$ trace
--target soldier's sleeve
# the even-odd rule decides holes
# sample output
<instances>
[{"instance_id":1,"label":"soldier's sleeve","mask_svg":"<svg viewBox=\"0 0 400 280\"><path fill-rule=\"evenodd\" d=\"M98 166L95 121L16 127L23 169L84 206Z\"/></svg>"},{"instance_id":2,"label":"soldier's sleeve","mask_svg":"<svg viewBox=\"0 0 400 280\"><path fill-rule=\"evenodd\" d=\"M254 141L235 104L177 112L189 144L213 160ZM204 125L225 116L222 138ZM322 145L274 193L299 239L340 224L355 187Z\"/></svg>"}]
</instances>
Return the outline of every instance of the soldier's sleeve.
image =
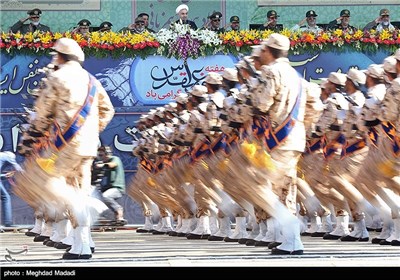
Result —
<instances>
[{"instance_id":1,"label":"soldier's sleeve","mask_svg":"<svg viewBox=\"0 0 400 280\"><path fill-rule=\"evenodd\" d=\"M274 100L277 94L277 89L280 82L280 75L278 72L271 68L267 66L263 66L262 69L261 74L264 79L266 83L264 86L262 94L258 97L257 103L259 104L259 109L260 109L265 112L267 112L274 103L275 102Z\"/></svg>"},{"instance_id":2,"label":"soldier's sleeve","mask_svg":"<svg viewBox=\"0 0 400 280\"><path fill-rule=\"evenodd\" d=\"M104 130L106 126L107 126L114 116L115 110L107 93L100 83L100 82L97 81L98 96L99 116L99 130L100 132Z\"/></svg>"},{"instance_id":3,"label":"soldier's sleeve","mask_svg":"<svg viewBox=\"0 0 400 280\"><path fill-rule=\"evenodd\" d=\"M64 89L63 83L59 82L56 77L49 77L47 87L42 90L39 94L39 96L36 101L34 110L36 113L34 120L32 122L32 127L38 132L45 134L50 128L52 124L57 111L59 109L57 105L57 101L60 97L59 93L66 89Z\"/></svg>"},{"instance_id":4,"label":"soldier's sleeve","mask_svg":"<svg viewBox=\"0 0 400 280\"><path fill-rule=\"evenodd\" d=\"M328 102L328 103L321 116L316 124L316 133L317 135L321 135L325 133L325 132L333 122L335 117L336 117L336 113L335 104Z\"/></svg>"},{"instance_id":5,"label":"soldier's sleeve","mask_svg":"<svg viewBox=\"0 0 400 280\"><path fill-rule=\"evenodd\" d=\"M50 27L49 27L45 25L41 24L40 26L40 30L44 32L51 32Z\"/></svg>"},{"instance_id":6,"label":"soldier's sleeve","mask_svg":"<svg viewBox=\"0 0 400 280\"><path fill-rule=\"evenodd\" d=\"M396 92L391 88L390 87L384 98L381 105L380 110L380 115L379 113L377 114L379 118L383 121L391 121L395 120L398 116L399 112L398 112L400 104L400 97L396 97Z\"/></svg>"},{"instance_id":7,"label":"soldier's sleeve","mask_svg":"<svg viewBox=\"0 0 400 280\"><path fill-rule=\"evenodd\" d=\"M12 25L10 29L13 33L17 33L22 28L23 24L24 23L20 21L22 20L18 20L13 26Z\"/></svg>"},{"instance_id":8,"label":"soldier's sleeve","mask_svg":"<svg viewBox=\"0 0 400 280\"><path fill-rule=\"evenodd\" d=\"M370 22L363 28L363 31L368 31L372 29L375 29L377 25L378 24L374 21L376 20L374 20Z\"/></svg>"}]
</instances>

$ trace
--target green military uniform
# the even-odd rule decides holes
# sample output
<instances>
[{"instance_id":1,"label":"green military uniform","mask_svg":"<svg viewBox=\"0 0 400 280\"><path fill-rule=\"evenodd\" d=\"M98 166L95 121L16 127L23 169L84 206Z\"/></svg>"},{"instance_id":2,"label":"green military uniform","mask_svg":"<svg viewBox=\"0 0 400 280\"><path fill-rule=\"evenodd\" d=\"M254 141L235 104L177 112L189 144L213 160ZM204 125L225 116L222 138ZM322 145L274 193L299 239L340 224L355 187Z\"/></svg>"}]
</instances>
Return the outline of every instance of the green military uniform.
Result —
<instances>
[{"instance_id":1,"label":"green military uniform","mask_svg":"<svg viewBox=\"0 0 400 280\"><path fill-rule=\"evenodd\" d=\"M50 28L49 27L45 25L33 20L28 24L24 24L24 23L27 19L23 20L20 20L13 25L10 29L13 33L15 33L19 32L23 34L25 34L31 32L39 31L46 32L50 32ZM26 13L32 18L40 18L41 13L42 13L40 9L34 9Z\"/></svg>"}]
</instances>

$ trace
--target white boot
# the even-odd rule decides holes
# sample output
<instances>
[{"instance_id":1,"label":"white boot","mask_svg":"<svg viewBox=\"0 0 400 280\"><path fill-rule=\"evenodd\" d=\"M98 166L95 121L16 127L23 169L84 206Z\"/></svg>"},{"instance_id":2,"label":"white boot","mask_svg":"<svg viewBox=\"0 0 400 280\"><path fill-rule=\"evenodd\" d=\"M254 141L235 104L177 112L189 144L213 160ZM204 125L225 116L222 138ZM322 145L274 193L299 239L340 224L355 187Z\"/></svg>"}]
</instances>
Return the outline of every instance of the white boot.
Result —
<instances>
[{"instance_id":1,"label":"white boot","mask_svg":"<svg viewBox=\"0 0 400 280\"><path fill-rule=\"evenodd\" d=\"M161 228L158 230L153 232L153 234L165 234L173 230L172 228L171 217L169 216L165 217L164 216L161 220L161 224L162 224Z\"/></svg>"},{"instance_id":2,"label":"white boot","mask_svg":"<svg viewBox=\"0 0 400 280\"><path fill-rule=\"evenodd\" d=\"M163 220L162 219L164 218L160 217L158 222L154 229L156 231L158 231L162 228L163 224Z\"/></svg>"},{"instance_id":3,"label":"white boot","mask_svg":"<svg viewBox=\"0 0 400 280\"><path fill-rule=\"evenodd\" d=\"M255 239L258 235L260 232L260 225L258 223L254 222L253 224L253 228L251 232L250 233L247 238L250 239Z\"/></svg>"},{"instance_id":4,"label":"white boot","mask_svg":"<svg viewBox=\"0 0 400 280\"><path fill-rule=\"evenodd\" d=\"M394 227L395 235L395 239L392 240L391 243L392 246L400 246L400 218L396 218L398 219L394 219Z\"/></svg>"},{"instance_id":5,"label":"white boot","mask_svg":"<svg viewBox=\"0 0 400 280\"><path fill-rule=\"evenodd\" d=\"M187 239L202 239L202 236L209 238L211 232L210 231L209 217L205 215L204 215L199 218L196 229L192 231L191 231L187 237Z\"/></svg>"},{"instance_id":6,"label":"white boot","mask_svg":"<svg viewBox=\"0 0 400 280\"><path fill-rule=\"evenodd\" d=\"M92 252L90 246L90 227L88 226L79 226L74 229L74 242L70 250L63 255L63 259L90 259L92 256Z\"/></svg>"},{"instance_id":7,"label":"white boot","mask_svg":"<svg viewBox=\"0 0 400 280\"><path fill-rule=\"evenodd\" d=\"M182 226L182 219L181 215L178 215L177 219L177 223L174 230L176 233Z\"/></svg>"},{"instance_id":8,"label":"white boot","mask_svg":"<svg viewBox=\"0 0 400 280\"><path fill-rule=\"evenodd\" d=\"M187 230L189 230L185 233L190 233L192 231L197 227L198 219L194 217L189 219L188 228Z\"/></svg>"},{"instance_id":9,"label":"white boot","mask_svg":"<svg viewBox=\"0 0 400 280\"><path fill-rule=\"evenodd\" d=\"M246 236L246 217L235 217L236 223L235 229L233 233L229 236L224 239L225 242L238 242L239 240L240 239Z\"/></svg>"},{"instance_id":10,"label":"white boot","mask_svg":"<svg viewBox=\"0 0 400 280\"><path fill-rule=\"evenodd\" d=\"M390 237L394 229L394 225L393 221L388 219L384 219L383 223L382 230L379 235L375 238L374 238L370 241L374 244L379 244L381 241L386 239Z\"/></svg>"},{"instance_id":11,"label":"white boot","mask_svg":"<svg viewBox=\"0 0 400 280\"><path fill-rule=\"evenodd\" d=\"M281 250L288 252L294 255L299 255L303 254L304 247L300 237L300 224L297 218L293 215L293 219L287 219L285 223L281 225L281 231L284 238L282 244L273 249L271 253L274 254L282 254Z\"/></svg>"},{"instance_id":12,"label":"white boot","mask_svg":"<svg viewBox=\"0 0 400 280\"><path fill-rule=\"evenodd\" d=\"M266 221L260 221L259 226L259 234L253 239L256 241L258 241L262 240L265 236L268 230Z\"/></svg>"},{"instance_id":13,"label":"white boot","mask_svg":"<svg viewBox=\"0 0 400 280\"><path fill-rule=\"evenodd\" d=\"M197 224L197 222L196 218L189 218L187 219L183 219L182 223L183 223L181 228L179 231L177 236L181 237L185 236L195 229Z\"/></svg>"},{"instance_id":14,"label":"white boot","mask_svg":"<svg viewBox=\"0 0 400 280\"><path fill-rule=\"evenodd\" d=\"M343 241L368 241L369 239L369 234L366 228L365 221L365 219L364 218L360 218L358 221L354 221L354 226L353 230L349 235L341 237L340 240Z\"/></svg>"},{"instance_id":15,"label":"white boot","mask_svg":"<svg viewBox=\"0 0 400 280\"><path fill-rule=\"evenodd\" d=\"M222 241L224 238L229 236L231 232L231 229L230 220L229 216L226 216L222 218L218 218L219 222L219 229L216 233L211 235L208 239L210 241Z\"/></svg>"},{"instance_id":16,"label":"white boot","mask_svg":"<svg viewBox=\"0 0 400 280\"><path fill-rule=\"evenodd\" d=\"M278 237L280 234L280 227L278 222L276 219L276 218L271 217L266 220L267 226L267 231L264 237L261 241L267 243L267 244L256 244L256 246L268 246L268 244L273 242L278 242Z\"/></svg>"},{"instance_id":17,"label":"white boot","mask_svg":"<svg viewBox=\"0 0 400 280\"><path fill-rule=\"evenodd\" d=\"M68 219L64 219L54 224L54 230L52 236L50 236L50 240L54 242L59 242L66 237L71 229L71 227L70 223ZM47 246L54 246L50 244L52 243L48 244L45 245Z\"/></svg>"},{"instance_id":18,"label":"white boot","mask_svg":"<svg viewBox=\"0 0 400 280\"><path fill-rule=\"evenodd\" d=\"M320 233L319 237L324 237L322 236L326 233L331 233L329 232L333 231L333 228L331 220L331 214L327 214L329 215L322 216L321 223L321 224L318 230L317 229L317 233ZM312 234L311 236L313 236Z\"/></svg>"},{"instance_id":19,"label":"white boot","mask_svg":"<svg viewBox=\"0 0 400 280\"><path fill-rule=\"evenodd\" d=\"M380 216L380 215L377 214L372 216L372 224L369 226L366 227L372 229L376 230L378 229L382 229L382 220Z\"/></svg>"},{"instance_id":20,"label":"white boot","mask_svg":"<svg viewBox=\"0 0 400 280\"><path fill-rule=\"evenodd\" d=\"M328 234L325 234L323 238L323 239L332 240L336 240L343 236L349 235L350 234L349 227L349 216L347 215L343 216L337 216L336 219L336 226L334 230Z\"/></svg>"},{"instance_id":21,"label":"white boot","mask_svg":"<svg viewBox=\"0 0 400 280\"><path fill-rule=\"evenodd\" d=\"M213 215L209 217L209 223L211 235L215 235L219 230L218 220L216 216Z\"/></svg>"},{"instance_id":22,"label":"white boot","mask_svg":"<svg viewBox=\"0 0 400 280\"><path fill-rule=\"evenodd\" d=\"M72 245L74 241L74 229L72 228L71 227L68 233L67 231L67 236L60 241L59 243L65 244L71 246L72 246ZM68 219L69 223L70 224L71 224L69 220Z\"/></svg>"},{"instance_id":23,"label":"white boot","mask_svg":"<svg viewBox=\"0 0 400 280\"><path fill-rule=\"evenodd\" d=\"M40 235L42 231L42 227L44 223L42 217L37 217L39 218L35 218L35 223L33 228L27 232L24 234L28 236L33 236Z\"/></svg>"},{"instance_id":24,"label":"white boot","mask_svg":"<svg viewBox=\"0 0 400 280\"><path fill-rule=\"evenodd\" d=\"M320 217L316 215L311 215L310 218L310 227L306 230L306 234L307 232L310 236L313 233L317 232L321 227L321 217Z\"/></svg>"},{"instance_id":25,"label":"white boot","mask_svg":"<svg viewBox=\"0 0 400 280\"><path fill-rule=\"evenodd\" d=\"M143 227L136 230L137 233L147 233L153 230L154 230L154 225L152 220L152 216L145 216L145 222Z\"/></svg>"},{"instance_id":26,"label":"white boot","mask_svg":"<svg viewBox=\"0 0 400 280\"><path fill-rule=\"evenodd\" d=\"M297 217L299 219L301 228L301 234L304 235L310 235L306 232L308 229L308 220L307 216L303 216L298 214Z\"/></svg>"},{"instance_id":27,"label":"white boot","mask_svg":"<svg viewBox=\"0 0 400 280\"><path fill-rule=\"evenodd\" d=\"M182 219L181 223L181 227L175 231L177 232L175 233L184 233L188 232L189 220L190 219Z\"/></svg>"},{"instance_id":28,"label":"white boot","mask_svg":"<svg viewBox=\"0 0 400 280\"><path fill-rule=\"evenodd\" d=\"M394 226L393 230L391 234L386 240L388 242L392 243L393 241L400 241L400 218L395 218L397 219L393 219L393 222ZM395 243L397 242L393 242Z\"/></svg>"},{"instance_id":29,"label":"white boot","mask_svg":"<svg viewBox=\"0 0 400 280\"><path fill-rule=\"evenodd\" d=\"M45 239L50 238L50 237L53 233L53 223L52 221L48 221L44 223L44 226L40 235L36 236L35 235L34 242L43 242Z\"/></svg>"}]
</instances>

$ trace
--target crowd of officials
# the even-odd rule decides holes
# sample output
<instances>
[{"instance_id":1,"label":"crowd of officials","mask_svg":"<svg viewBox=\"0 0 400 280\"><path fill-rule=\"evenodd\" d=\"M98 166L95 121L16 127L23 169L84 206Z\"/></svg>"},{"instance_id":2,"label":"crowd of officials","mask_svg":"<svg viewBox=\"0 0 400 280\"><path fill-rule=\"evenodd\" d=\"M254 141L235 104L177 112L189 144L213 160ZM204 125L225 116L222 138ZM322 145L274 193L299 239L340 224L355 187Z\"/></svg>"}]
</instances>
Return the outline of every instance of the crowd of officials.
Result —
<instances>
[{"instance_id":1,"label":"crowd of officials","mask_svg":"<svg viewBox=\"0 0 400 280\"><path fill-rule=\"evenodd\" d=\"M325 24L319 24L317 21L318 13L314 10L307 11L304 18L297 24L291 27L285 27L295 31L297 30L311 32L319 32L325 30L333 30L340 29L349 32L353 32L358 29L350 24L351 12L347 9L342 9L338 17ZM221 21L224 17L221 12L216 11L207 17L207 21L203 26L199 26L188 17L189 8L185 3L177 7L175 12L178 18L174 23L184 24L188 24L192 30L207 29L219 33L232 30L241 30L240 19L237 15L230 16L228 24L221 26ZM27 12L28 16L21 19L14 24L9 30L15 33L19 31L22 33L33 32L37 30L45 31L50 31L50 27L40 22L40 18L42 13L40 9L36 8ZM129 32L136 34L140 34L146 31L153 33L157 32L149 27L149 14L144 12L139 14L132 23L121 29L112 31ZM388 30L392 31L397 27L390 22L390 11L384 8L380 10L378 16L364 27L363 30L377 29L377 31ZM284 25L278 22L280 16L276 10L268 10L265 23L259 24L251 24L249 29L270 30L276 32L283 31ZM91 22L87 19L83 19L78 22L76 26L71 32L86 35L92 31L98 31L102 32L112 30L113 26L112 22L106 21L102 22L98 27L93 26Z\"/></svg>"}]
</instances>

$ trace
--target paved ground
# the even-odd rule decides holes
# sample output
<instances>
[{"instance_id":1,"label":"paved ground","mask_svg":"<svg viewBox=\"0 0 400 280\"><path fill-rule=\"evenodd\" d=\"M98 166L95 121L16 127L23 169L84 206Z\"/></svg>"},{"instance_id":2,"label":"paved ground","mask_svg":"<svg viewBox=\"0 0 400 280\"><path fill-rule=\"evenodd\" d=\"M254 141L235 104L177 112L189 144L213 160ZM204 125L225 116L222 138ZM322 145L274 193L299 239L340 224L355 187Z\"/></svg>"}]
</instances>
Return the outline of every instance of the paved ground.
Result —
<instances>
[{"instance_id":1,"label":"paved ground","mask_svg":"<svg viewBox=\"0 0 400 280\"><path fill-rule=\"evenodd\" d=\"M136 233L133 226L126 226L114 232L106 231L107 232L92 231L96 246L95 252L91 260L61 260L63 251L42 245L42 243L34 242L32 237L27 237L23 232L9 231L0 234L0 267L71 267L173 267L249 267L253 266L274 267L290 266L299 267L374 267L379 266L400 267L400 247L375 245L368 242L347 242L322 240L322 238L302 237L305 248L304 255L284 257L270 255L270 250L264 247L250 247L236 243L218 242L211 242L207 240L188 240L182 237L174 237ZM12 255L13 260L9 259L6 248L14 253L28 248L27 252ZM378 233L372 232L370 237L375 237Z\"/></svg>"}]
</instances>

